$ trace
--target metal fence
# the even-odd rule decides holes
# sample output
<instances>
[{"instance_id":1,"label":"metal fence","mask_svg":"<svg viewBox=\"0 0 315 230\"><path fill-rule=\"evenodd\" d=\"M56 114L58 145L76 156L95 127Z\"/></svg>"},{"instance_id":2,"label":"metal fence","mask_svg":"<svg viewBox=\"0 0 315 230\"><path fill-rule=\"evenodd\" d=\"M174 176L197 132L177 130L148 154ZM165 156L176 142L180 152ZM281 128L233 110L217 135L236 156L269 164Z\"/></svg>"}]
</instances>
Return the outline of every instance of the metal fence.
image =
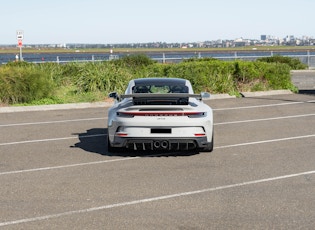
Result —
<instances>
[{"instance_id":1,"label":"metal fence","mask_svg":"<svg viewBox=\"0 0 315 230\"><path fill-rule=\"evenodd\" d=\"M289 52L282 53L278 52L271 51L269 52L244 52L222 53L200 53L189 52L167 53L156 53L148 54L147 56L156 61L162 63L178 63L184 60L192 58L213 58L226 61L243 60L250 61L254 61L258 59L258 58L267 57L278 55L299 59L303 63L310 67L308 69L315 69L315 52L297 52L299 53ZM108 61L120 58L128 54L77 54L66 54L68 55L60 54L51 54L44 57L24 57L24 61L33 63L37 63L52 62L61 64L71 62L93 62ZM5 65L5 62L1 63Z\"/></svg>"},{"instance_id":2,"label":"metal fence","mask_svg":"<svg viewBox=\"0 0 315 230\"><path fill-rule=\"evenodd\" d=\"M180 62L183 60L191 58L203 58L210 57L221 60L228 61L242 60L247 61L254 61L260 58L265 57L271 57L279 54L275 54L271 51L269 55L240 55L236 52L235 51L234 55L224 56L204 56L200 53L199 52L197 56L179 57L167 57L164 53L162 57L158 58L152 58L152 59L162 63L176 62ZM298 59L309 67L309 69L315 69L315 55L311 54L308 52L307 54L291 55L280 55L283 56Z\"/></svg>"}]
</instances>

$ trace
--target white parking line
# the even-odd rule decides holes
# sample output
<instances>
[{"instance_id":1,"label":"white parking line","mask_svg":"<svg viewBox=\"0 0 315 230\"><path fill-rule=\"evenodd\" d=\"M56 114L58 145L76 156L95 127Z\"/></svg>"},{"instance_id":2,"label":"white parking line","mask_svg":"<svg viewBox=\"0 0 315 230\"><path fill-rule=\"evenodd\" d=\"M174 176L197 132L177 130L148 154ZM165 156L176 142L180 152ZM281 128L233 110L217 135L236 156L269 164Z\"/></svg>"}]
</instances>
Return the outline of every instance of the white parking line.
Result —
<instances>
[{"instance_id":1,"label":"white parking line","mask_svg":"<svg viewBox=\"0 0 315 230\"><path fill-rule=\"evenodd\" d=\"M90 165L100 164L113 162L130 160L139 159L142 157L127 157L125 158L114 159L112 160L100 161L84 163L65 165L50 167L38 168L22 170L15 171L1 172L0 175L5 175L23 173L41 171L51 170L58 169L73 167L83 166ZM214 149L232 148L233 147L245 146L261 144L276 142L284 141L288 141L298 139L310 138L315 137L315 134L310 134L312 135L308 135L291 137L276 139L267 140L254 142L241 143L237 144L222 146L214 147ZM163 154L159 154L155 155L145 155L148 156L154 156L165 155ZM84 136L87 137L91 137L89 136Z\"/></svg>"},{"instance_id":2,"label":"white parking line","mask_svg":"<svg viewBox=\"0 0 315 230\"><path fill-rule=\"evenodd\" d=\"M132 160L140 158L141 157L131 157L127 158L122 158L107 160L103 161L99 161L83 163L73 164L69 165L65 165L49 167L38 168L22 170L13 171L3 172L0 173L0 176L3 175L17 174L22 173L33 172L42 171L59 169L66 168L83 166L92 165L109 163L121 161Z\"/></svg>"},{"instance_id":3,"label":"white parking line","mask_svg":"<svg viewBox=\"0 0 315 230\"><path fill-rule=\"evenodd\" d=\"M244 146L260 144L270 143L274 142L287 141L299 139L310 138L315 137L315 134L310 134L312 135L308 135L292 137L277 139L273 139L261 141L251 142L237 144L222 146L214 147L214 149L219 149L235 147Z\"/></svg>"},{"instance_id":4,"label":"white parking line","mask_svg":"<svg viewBox=\"0 0 315 230\"><path fill-rule=\"evenodd\" d=\"M171 199L200 194L205 193L209 193L215 191L235 188L263 183L271 182L274 181L287 179L296 177L308 175L315 174L315 171L307 171L299 173L267 178L250 181L233 184L203 189L167 195L142 199L124 202L95 207L93 207L86 209L76 210L48 215L22 219L5 222L0 223L0 227L31 222L41 221L67 216L78 214L87 213L103 210L141 204L158 201Z\"/></svg>"},{"instance_id":5,"label":"white parking line","mask_svg":"<svg viewBox=\"0 0 315 230\"><path fill-rule=\"evenodd\" d=\"M55 121L39 122L22 123L6 124L0 125L0 127L4 127L19 126L35 125L50 124L62 123L73 122L89 121L98 120L104 120L108 119L105 117L101 117L103 118L93 118L79 119L65 120Z\"/></svg>"},{"instance_id":6,"label":"white parking line","mask_svg":"<svg viewBox=\"0 0 315 230\"><path fill-rule=\"evenodd\" d=\"M32 125L34 125L51 124L58 123L77 122L84 121L103 120L105 120L108 118L106 117L101 117L97 118L90 118L80 119L64 120L56 121L36 122L22 123L4 124L0 125L0 127L21 126ZM219 111L232 110L247 109L265 107L271 107L278 106L291 105L307 103L311 103L315 102L315 101L308 101L304 102L292 102L286 103L270 104L253 106L239 107L223 108L213 109L213 111Z\"/></svg>"},{"instance_id":7,"label":"white parking line","mask_svg":"<svg viewBox=\"0 0 315 230\"><path fill-rule=\"evenodd\" d=\"M252 122L267 121L274 120L287 119L298 118L311 116L315 116L315 114L305 114L301 115L286 116L280 117L269 118L257 119L247 120L239 121L235 121L219 123L215 123L214 125L224 125L229 124L246 123Z\"/></svg>"},{"instance_id":8,"label":"white parking line","mask_svg":"<svg viewBox=\"0 0 315 230\"><path fill-rule=\"evenodd\" d=\"M102 136L106 136L108 134L97 134L93 135L87 135L78 137L78 136L65 137L61 138L56 138L44 139L30 140L26 141L12 142L4 143L0 143L0 146L9 145L23 144L32 143L42 142L55 141L66 140L71 139L86 138L90 138Z\"/></svg>"},{"instance_id":9,"label":"white parking line","mask_svg":"<svg viewBox=\"0 0 315 230\"><path fill-rule=\"evenodd\" d=\"M218 111L233 110L246 109L257 108L270 107L279 106L294 105L298 104L313 103L315 102L314 100L309 100L311 101L299 102L289 102L285 103L271 104L260 105L252 106L235 107L227 108L223 108L213 109L213 111Z\"/></svg>"},{"instance_id":10,"label":"white parking line","mask_svg":"<svg viewBox=\"0 0 315 230\"><path fill-rule=\"evenodd\" d=\"M311 116L315 116L315 114L306 114L302 115L296 115L292 116L276 117L272 118L256 119L251 120L235 121L219 123L215 123L214 125L225 125L230 124L245 123L262 121L275 120L286 119L299 118ZM76 139L78 138L77 136L73 136L71 137L55 138L45 139L29 140L25 141L21 141L4 143L0 143L0 146L10 145L23 144L40 142L57 141L71 139ZM105 136L108 134L94 134L96 135L92 135L80 136L79 138L88 138L101 136Z\"/></svg>"},{"instance_id":11,"label":"white parking line","mask_svg":"<svg viewBox=\"0 0 315 230\"><path fill-rule=\"evenodd\" d=\"M0 125L0 127L22 126L33 125L52 124L60 123L75 122L87 121L100 120L107 120L107 117L103 117L101 118L96 118L78 119L70 120L52 121L42 122L24 123L6 124ZM287 116L271 118L257 119L252 120L236 121L220 123L213 124L216 125L231 124L235 123L250 122L262 121L271 120L284 119L295 118L311 116L314 116L315 114L302 114L304 115L299 115Z\"/></svg>"}]
</instances>

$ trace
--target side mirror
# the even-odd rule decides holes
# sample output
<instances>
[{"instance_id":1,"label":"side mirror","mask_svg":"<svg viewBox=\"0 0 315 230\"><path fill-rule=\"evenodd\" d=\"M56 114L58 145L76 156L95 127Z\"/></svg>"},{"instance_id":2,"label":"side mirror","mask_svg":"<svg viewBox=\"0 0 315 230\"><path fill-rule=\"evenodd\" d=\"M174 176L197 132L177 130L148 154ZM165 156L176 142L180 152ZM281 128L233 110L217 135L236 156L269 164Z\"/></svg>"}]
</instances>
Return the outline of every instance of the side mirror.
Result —
<instances>
[{"instance_id":1,"label":"side mirror","mask_svg":"<svg viewBox=\"0 0 315 230\"><path fill-rule=\"evenodd\" d=\"M204 99L209 99L210 97L210 93L206 92L201 92L201 98Z\"/></svg>"},{"instance_id":2,"label":"side mirror","mask_svg":"<svg viewBox=\"0 0 315 230\"><path fill-rule=\"evenodd\" d=\"M117 92L112 92L108 94L110 95L109 96L110 98L114 98L114 99L119 101L120 97L119 99L119 96Z\"/></svg>"}]
</instances>

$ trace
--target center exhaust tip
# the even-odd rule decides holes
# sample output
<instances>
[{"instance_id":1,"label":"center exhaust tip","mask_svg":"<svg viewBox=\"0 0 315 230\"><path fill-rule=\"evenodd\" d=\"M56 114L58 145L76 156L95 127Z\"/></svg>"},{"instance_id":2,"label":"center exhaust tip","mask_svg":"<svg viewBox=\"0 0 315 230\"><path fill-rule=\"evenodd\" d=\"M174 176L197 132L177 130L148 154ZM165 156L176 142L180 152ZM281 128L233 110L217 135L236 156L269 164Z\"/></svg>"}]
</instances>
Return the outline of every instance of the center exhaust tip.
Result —
<instances>
[{"instance_id":1,"label":"center exhaust tip","mask_svg":"<svg viewBox=\"0 0 315 230\"><path fill-rule=\"evenodd\" d=\"M160 144L163 149L169 148L168 147L169 145L168 141L165 140L160 143L162 144Z\"/></svg>"}]
</instances>

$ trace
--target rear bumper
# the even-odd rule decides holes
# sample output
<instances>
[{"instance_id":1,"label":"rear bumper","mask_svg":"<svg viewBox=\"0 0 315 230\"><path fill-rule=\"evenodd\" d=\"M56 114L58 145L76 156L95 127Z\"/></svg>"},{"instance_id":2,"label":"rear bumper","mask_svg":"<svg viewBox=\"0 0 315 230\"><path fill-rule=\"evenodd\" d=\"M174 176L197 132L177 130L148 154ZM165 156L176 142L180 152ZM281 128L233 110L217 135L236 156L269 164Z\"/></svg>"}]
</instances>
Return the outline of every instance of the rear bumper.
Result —
<instances>
[{"instance_id":1,"label":"rear bumper","mask_svg":"<svg viewBox=\"0 0 315 230\"><path fill-rule=\"evenodd\" d=\"M211 143L207 142L207 137L189 138L134 138L124 138L116 136L113 143L111 143L111 147L127 148L133 150L170 150L168 151L177 150L192 150L206 147Z\"/></svg>"}]
</instances>

